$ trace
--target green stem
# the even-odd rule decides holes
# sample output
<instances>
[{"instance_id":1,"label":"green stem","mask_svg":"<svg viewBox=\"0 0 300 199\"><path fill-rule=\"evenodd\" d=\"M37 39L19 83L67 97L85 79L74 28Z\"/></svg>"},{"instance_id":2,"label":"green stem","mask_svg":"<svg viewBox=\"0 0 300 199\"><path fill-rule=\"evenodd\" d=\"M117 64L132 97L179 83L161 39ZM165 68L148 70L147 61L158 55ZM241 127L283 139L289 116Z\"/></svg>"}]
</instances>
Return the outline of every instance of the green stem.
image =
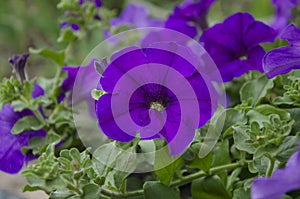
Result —
<instances>
[{"instance_id":1,"label":"green stem","mask_svg":"<svg viewBox=\"0 0 300 199\"><path fill-rule=\"evenodd\" d=\"M273 157L269 157L270 162L269 160L269 166L266 173L266 176L271 177L275 166L275 159Z\"/></svg>"},{"instance_id":2,"label":"green stem","mask_svg":"<svg viewBox=\"0 0 300 199\"><path fill-rule=\"evenodd\" d=\"M238 162L211 168L210 173L208 174L203 171L201 171L185 176L180 179L173 181L170 183L170 187L176 187L184 185L190 183L194 180L208 175L217 173L222 171L231 170L237 168L243 167L246 165L247 165L252 161L245 161L243 162ZM117 192L102 188L101 191L102 194L106 196L109 196L115 198L124 198L128 197L139 196L144 194L144 190L139 190L127 192L125 193Z\"/></svg>"}]
</instances>

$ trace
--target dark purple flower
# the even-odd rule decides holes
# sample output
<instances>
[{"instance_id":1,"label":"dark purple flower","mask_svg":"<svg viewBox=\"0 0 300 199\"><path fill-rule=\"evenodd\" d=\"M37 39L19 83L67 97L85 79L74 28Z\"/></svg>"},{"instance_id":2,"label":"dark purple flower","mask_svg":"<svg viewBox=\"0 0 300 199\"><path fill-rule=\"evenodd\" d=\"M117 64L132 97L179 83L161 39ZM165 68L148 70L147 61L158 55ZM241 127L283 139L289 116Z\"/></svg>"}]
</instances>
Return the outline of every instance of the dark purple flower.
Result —
<instances>
[{"instance_id":1,"label":"dark purple flower","mask_svg":"<svg viewBox=\"0 0 300 199\"><path fill-rule=\"evenodd\" d=\"M289 41L290 45L291 46L286 46L275 49L267 53L263 59L263 68L268 77L271 78L278 75L287 73L292 70L295 69L300 69L300 29L295 26L292 24L285 28L280 35L281 39Z\"/></svg>"},{"instance_id":2,"label":"dark purple flower","mask_svg":"<svg viewBox=\"0 0 300 199\"><path fill-rule=\"evenodd\" d=\"M251 192L251 198L254 199L279 199L286 193L290 191L292 191L296 189L300 189L300 144L298 152L294 153L288 161L285 168L281 169L275 170L271 178L269 178L261 177L254 180L252 185Z\"/></svg>"},{"instance_id":3,"label":"dark purple flower","mask_svg":"<svg viewBox=\"0 0 300 199\"><path fill-rule=\"evenodd\" d=\"M264 49L258 44L273 41L276 34L276 31L263 23L255 20L249 13L238 13L229 17L222 23L216 25L204 31L199 41L204 44L204 47L212 57L218 67L224 81L226 82L230 81L234 78L240 76L248 71L253 70L263 71L262 66L262 59L265 54Z\"/></svg>"},{"instance_id":4,"label":"dark purple flower","mask_svg":"<svg viewBox=\"0 0 300 199\"><path fill-rule=\"evenodd\" d=\"M100 0L79 0L79 4L80 6L85 3L87 2L91 2L94 3L97 8L103 7L102 6L102 1Z\"/></svg>"},{"instance_id":5,"label":"dark purple flower","mask_svg":"<svg viewBox=\"0 0 300 199\"><path fill-rule=\"evenodd\" d=\"M149 17L149 13L147 9L147 8L140 4L130 3L126 7L118 18L115 18L111 19L110 24L113 27L121 26L126 25L130 27L131 28L152 27L162 27L163 25L163 21L159 19L156 19Z\"/></svg>"},{"instance_id":6,"label":"dark purple flower","mask_svg":"<svg viewBox=\"0 0 300 199\"><path fill-rule=\"evenodd\" d=\"M171 29L181 32L193 38L198 35L198 29L205 30L208 26L206 17L210 7L216 1L214 0L200 0L196 2L192 0L186 0L185 2L180 5L175 7L174 11L168 18L165 24L165 27Z\"/></svg>"},{"instance_id":7,"label":"dark purple flower","mask_svg":"<svg viewBox=\"0 0 300 199\"><path fill-rule=\"evenodd\" d=\"M75 31L79 31L80 30L80 26L79 25L75 23L70 23L65 21L61 23L60 26L61 28L65 28L70 27L71 29L71 30Z\"/></svg>"},{"instance_id":8,"label":"dark purple flower","mask_svg":"<svg viewBox=\"0 0 300 199\"><path fill-rule=\"evenodd\" d=\"M16 173L20 171L24 163L26 163L34 158L35 158L32 153L28 152L25 154L22 153L22 148L29 145L29 139L36 137L42 137L46 135L45 130L31 131L26 131L21 133L17 135L12 134L11 131L15 123L20 119L25 116L34 116L33 112L27 109L20 112L15 112L9 104L5 104L0 111L0 138L1 136L0 143L1 146L0 151L0 170L12 174ZM44 90L39 86L35 83L34 88L32 93L32 97L35 98L44 95Z\"/></svg>"},{"instance_id":9,"label":"dark purple flower","mask_svg":"<svg viewBox=\"0 0 300 199\"><path fill-rule=\"evenodd\" d=\"M16 74L18 79L22 82L26 79L25 67L27 60L29 56L29 54L22 54L20 55L13 55L13 57L9 59L9 63L13 66L14 71Z\"/></svg>"},{"instance_id":10,"label":"dark purple flower","mask_svg":"<svg viewBox=\"0 0 300 199\"><path fill-rule=\"evenodd\" d=\"M208 121L215 110L216 106L217 95L210 82L204 81L205 77L197 71L193 65L179 54L185 53L188 56L193 57L190 49L176 44L170 45L168 42L166 49L158 48L154 46L146 48L128 47L116 53L112 56L111 61L100 80L99 85L106 93L100 97L96 104L96 111L99 125L103 132L110 138L118 141L125 142L131 141L138 134L143 139L148 139L161 138L167 141L171 154L176 155L182 153L188 146L194 138L196 129L202 126ZM176 49L176 53L169 49L169 48Z\"/></svg>"},{"instance_id":11,"label":"dark purple flower","mask_svg":"<svg viewBox=\"0 0 300 199\"><path fill-rule=\"evenodd\" d=\"M281 31L288 25L289 21L292 17L292 9L296 7L300 2L300 0L272 0L273 5L275 6L276 12L275 18L271 25L273 28L280 32Z\"/></svg>"}]
</instances>

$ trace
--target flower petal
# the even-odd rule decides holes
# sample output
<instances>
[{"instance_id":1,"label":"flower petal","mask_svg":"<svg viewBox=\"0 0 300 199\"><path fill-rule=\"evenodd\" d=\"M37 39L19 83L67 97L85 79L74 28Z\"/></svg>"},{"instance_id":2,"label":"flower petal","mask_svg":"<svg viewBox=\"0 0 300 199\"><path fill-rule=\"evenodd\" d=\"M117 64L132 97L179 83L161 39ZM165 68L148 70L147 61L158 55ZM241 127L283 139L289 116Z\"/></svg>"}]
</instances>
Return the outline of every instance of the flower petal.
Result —
<instances>
[{"instance_id":1,"label":"flower petal","mask_svg":"<svg viewBox=\"0 0 300 199\"><path fill-rule=\"evenodd\" d=\"M96 106L96 111L98 119L98 123L104 134L108 136L109 138L123 142L128 142L134 139L134 136L132 136L120 129L118 125L115 121L111 108L111 100L112 96L108 94L104 94L106 95L101 96L99 100L97 101ZM134 134L138 132L130 132Z\"/></svg>"},{"instance_id":2,"label":"flower petal","mask_svg":"<svg viewBox=\"0 0 300 199\"><path fill-rule=\"evenodd\" d=\"M294 69L300 69L300 56L299 51L300 53L300 48L298 47L293 47L285 46L287 47L283 47L275 49L266 54L264 58L263 59L263 68L268 77L270 78L274 77L278 75L287 73Z\"/></svg>"},{"instance_id":3,"label":"flower petal","mask_svg":"<svg viewBox=\"0 0 300 199\"><path fill-rule=\"evenodd\" d=\"M288 26L281 32L280 37L282 40L286 40L290 42L289 43L293 46L300 46L300 29L295 26L294 24L291 24Z\"/></svg>"}]
</instances>

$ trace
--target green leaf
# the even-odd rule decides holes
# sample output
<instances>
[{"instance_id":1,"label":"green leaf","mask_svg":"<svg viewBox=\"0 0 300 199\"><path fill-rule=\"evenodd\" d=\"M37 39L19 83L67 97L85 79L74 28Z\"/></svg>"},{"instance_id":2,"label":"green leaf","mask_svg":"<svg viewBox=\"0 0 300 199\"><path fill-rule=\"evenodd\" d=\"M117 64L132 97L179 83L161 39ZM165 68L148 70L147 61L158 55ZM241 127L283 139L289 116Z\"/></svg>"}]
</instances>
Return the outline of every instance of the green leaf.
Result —
<instances>
[{"instance_id":1,"label":"green leaf","mask_svg":"<svg viewBox=\"0 0 300 199\"><path fill-rule=\"evenodd\" d=\"M156 176L157 176L161 183L162 183L165 185L169 185L172 179L175 172L182 164L183 163L183 159L180 157L174 157L169 155L169 150L166 149L168 148L166 148L156 152L155 159L154 167Z\"/></svg>"},{"instance_id":2,"label":"green leaf","mask_svg":"<svg viewBox=\"0 0 300 199\"><path fill-rule=\"evenodd\" d=\"M132 147L128 149L124 152L118 155L118 156L115 163L115 167L113 171L112 170L113 173L114 183L117 188L122 191L125 191L126 186L125 182L126 177L130 175L131 173L135 171L137 165L137 161L135 149L135 146Z\"/></svg>"},{"instance_id":3,"label":"green leaf","mask_svg":"<svg viewBox=\"0 0 300 199\"><path fill-rule=\"evenodd\" d=\"M96 149L94 153L93 154L93 166L98 175L100 176L104 175L107 168L108 167L112 167L114 163L120 152L116 146L114 141L103 145Z\"/></svg>"},{"instance_id":4,"label":"green leaf","mask_svg":"<svg viewBox=\"0 0 300 199\"><path fill-rule=\"evenodd\" d=\"M196 154L194 159L187 165L192 168L197 168L201 169L206 172L209 172L210 169L212 164L213 158L213 157L212 153L207 154L206 156L202 158L198 157L201 146L204 146L204 144L198 143L194 143L191 148L193 149L195 154Z\"/></svg>"},{"instance_id":5,"label":"green leaf","mask_svg":"<svg viewBox=\"0 0 300 199\"><path fill-rule=\"evenodd\" d=\"M39 130L43 128L44 124L41 123L36 117L32 116L25 116L17 121L14 126L12 130L12 134L19 134L25 131L30 130Z\"/></svg>"},{"instance_id":6,"label":"green leaf","mask_svg":"<svg viewBox=\"0 0 300 199\"><path fill-rule=\"evenodd\" d=\"M245 131L249 130L245 127L243 126L239 126L234 128L234 130L235 130L233 135L235 146L238 150L244 151L250 153L250 154L254 154L256 150L256 149L253 145L250 135Z\"/></svg>"},{"instance_id":7,"label":"green leaf","mask_svg":"<svg viewBox=\"0 0 300 199\"><path fill-rule=\"evenodd\" d=\"M106 93L106 92L101 90L93 89L91 93L92 98L96 100L99 100L100 97Z\"/></svg>"},{"instance_id":8,"label":"green leaf","mask_svg":"<svg viewBox=\"0 0 300 199\"><path fill-rule=\"evenodd\" d=\"M214 167L223 165L231 163L231 160L229 152L229 144L228 140L224 140L216 146L213 152L213 159L212 166Z\"/></svg>"},{"instance_id":9,"label":"green leaf","mask_svg":"<svg viewBox=\"0 0 300 199\"><path fill-rule=\"evenodd\" d=\"M154 182L148 181L144 184L143 188L144 190L144 195L145 199L180 199L180 194L178 190L176 190L173 188L168 187L158 182Z\"/></svg>"},{"instance_id":10,"label":"green leaf","mask_svg":"<svg viewBox=\"0 0 300 199\"><path fill-rule=\"evenodd\" d=\"M243 188L239 188L239 189L234 190L233 195L233 199L251 199L250 196L250 190L245 191Z\"/></svg>"},{"instance_id":11,"label":"green leaf","mask_svg":"<svg viewBox=\"0 0 300 199\"><path fill-rule=\"evenodd\" d=\"M28 108L27 105L22 102L18 100L16 100L12 102L11 105L13 108L15 112L20 112L27 108Z\"/></svg>"},{"instance_id":12,"label":"green leaf","mask_svg":"<svg viewBox=\"0 0 300 199\"><path fill-rule=\"evenodd\" d=\"M226 116L223 129L224 134L227 134L225 133L229 131L228 130L232 129L233 126L239 124L245 124L247 123L247 119L244 114L243 111L230 108L223 113L227 115Z\"/></svg>"},{"instance_id":13,"label":"green leaf","mask_svg":"<svg viewBox=\"0 0 300 199\"><path fill-rule=\"evenodd\" d=\"M192 184L192 189L191 187L192 195L193 199L231 199L231 198L224 185L218 176L212 176L208 177L204 177L193 181Z\"/></svg>"},{"instance_id":14,"label":"green leaf","mask_svg":"<svg viewBox=\"0 0 300 199\"><path fill-rule=\"evenodd\" d=\"M291 118L295 120L296 121L300 118L300 108L292 108L294 109L290 109L286 110L290 113ZM300 122L296 122L295 122L293 126L293 132L298 133L296 132L300 132Z\"/></svg>"},{"instance_id":15,"label":"green leaf","mask_svg":"<svg viewBox=\"0 0 300 199\"><path fill-rule=\"evenodd\" d=\"M37 54L43 56L52 60L60 66L62 66L66 63L64 63L65 57L65 51L63 50L59 51L55 51L48 49L37 49L29 48L29 52L32 54Z\"/></svg>"},{"instance_id":16,"label":"green leaf","mask_svg":"<svg viewBox=\"0 0 300 199\"><path fill-rule=\"evenodd\" d=\"M89 184L85 185L82 189L83 189L83 196L82 194L81 199L99 199L101 198L99 192L100 190L98 185L94 184Z\"/></svg>"},{"instance_id":17,"label":"green leaf","mask_svg":"<svg viewBox=\"0 0 300 199\"><path fill-rule=\"evenodd\" d=\"M270 89L273 88L274 84L273 85L273 80L268 79L265 75L262 75L260 78L250 81L244 84L241 89L240 92L241 101L246 103L250 100L248 99L252 99L252 106L257 106L255 105L259 104L263 97L265 97L265 96Z\"/></svg>"}]
</instances>

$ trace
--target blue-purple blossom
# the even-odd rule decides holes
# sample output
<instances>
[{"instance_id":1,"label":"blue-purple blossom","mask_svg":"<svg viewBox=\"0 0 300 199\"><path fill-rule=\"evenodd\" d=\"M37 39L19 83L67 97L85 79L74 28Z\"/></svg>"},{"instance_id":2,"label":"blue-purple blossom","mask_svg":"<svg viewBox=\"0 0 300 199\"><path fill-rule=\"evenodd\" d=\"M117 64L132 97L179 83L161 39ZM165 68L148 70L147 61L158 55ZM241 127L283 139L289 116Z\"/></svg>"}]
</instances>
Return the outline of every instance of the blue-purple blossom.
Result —
<instances>
[{"instance_id":1,"label":"blue-purple blossom","mask_svg":"<svg viewBox=\"0 0 300 199\"><path fill-rule=\"evenodd\" d=\"M70 27L71 29L71 30L75 31L79 31L80 29L80 25L79 25L76 23L72 23L64 21L65 22L60 23L60 28L65 28Z\"/></svg>"},{"instance_id":2,"label":"blue-purple blossom","mask_svg":"<svg viewBox=\"0 0 300 199\"><path fill-rule=\"evenodd\" d=\"M124 9L119 17L111 19L109 24L113 27L122 26L126 25L130 28L152 27L162 27L163 25L163 21L159 19L151 18L149 15L148 9L144 6L140 4L133 3L129 3L125 9Z\"/></svg>"},{"instance_id":3,"label":"blue-purple blossom","mask_svg":"<svg viewBox=\"0 0 300 199\"><path fill-rule=\"evenodd\" d=\"M273 177L267 178L263 177L257 178L254 180L252 185L251 192L251 198L254 199L279 199L286 193L300 188L300 144L299 147L298 151L291 156L287 163L285 168L283 169L279 169L275 170L272 176Z\"/></svg>"},{"instance_id":4,"label":"blue-purple blossom","mask_svg":"<svg viewBox=\"0 0 300 199\"><path fill-rule=\"evenodd\" d=\"M192 0L186 0L180 5L175 7L174 11L168 18L165 24L165 27L171 29L181 32L193 38L198 35L198 31L199 29L204 30L209 27L208 26L207 20L206 18L209 10L211 6L215 1L216 0L200 0L196 2Z\"/></svg>"},{"instance_id":5,"label":"blue-purple blossom","mask_svg":"<svg viewBox=\"0 0 300 199\"><path fill-rule=\"evenodd\" d=\"M94 3L97 8L103 7L102 6L102 1L100 0L79 0L79 4L80 6L85 3L87 2L91 2Z\"/></svg>"},{"instance_id":6,"label":"blue-purple blossom","mask_svg":"<svg viewBox=\"0 0 300 199\"><path fill-rule=\"evenodd\" d=\"M262 59L265 54L264 49L258 44L266 42L272 42L276 35L276 31L263 23L255 20L249 13L237 13L224 20L224 22L216 25L204 31L199 41L204 44L204 46L215 62L224 81L226 82L230 81L234 78L238 77L250 70L255 70L263 72L262 65Z\"/></svg>"},{"instance_id":7,"label":"blue-purple blossom","mask_svg":"<svg viewBox=\"0 0 300 199\"><path fill-rule=\"evenodd\" d=\"M292 9L296 7L300 2L300 0L272 0L272 2L275 7L276 11L274 20L271 24L271 26L275 29L280 32L281 31L287 26L290 20L293 16L292 15Z\"/></svg>"},{"instance_id":8,"label":"blue-purple blossom","mask_svg":"<svg viewBox=\"0 0 300 199\"><path fill-rule=\"evenodd\" d=\"M72 100L72 104L76 104L82 101L86 101L88 105L91 116L94 117L95 115L95 100L92 98L91 93L94 88L95 90L95 84L93 84L93 80L96 80L100 78L100 74L96 71L95 66L95 62L99 61L95 59L94 59L86 66L79 66L75 67L71 66L66 66L61 69L66 72L67 72L67 76L64 80L61 86L61 94L58 98L59 102L65 99L66 93L70 92L68 100L71 102ZM74 86L76 81L80 83L76 84L76 88L74 90Z\"/></svg>"},{"instance_id":9,"label":"blue-purple blossom","mask_svg":"<svg viewBox=\"0 0 300 199\"><path fill-rule=\"evenodd\" d=\"M295 26L296 25L290 24L292 25L287 26L282 32L279 37L284 40L287 40L290 44L290 46L286 46L271 50L271 51L266 54L263 60L263 68L268 77L271 78L278 75L287 73L292 70L295 69L300 69L300 29Z\"/></svg>"},{"instance_id":10,"label":"blue-purple blossom","mask_svg":"<svg viewBox=\"0 0 300 199\"><path fill-rule=\"evenodd\" d=\"M105 135L112 139L123 142L127 142L135 139L137 132L142 139L148 139L161 138L167 141L171 154L176 155L181 153L189 146L195 135L195 130L205 124L210 118L215 110L217 97L216 93L212 87L211 82L206 82L203 77L188 60L171 51L153 47L148 48L128 47L113 55L109 64L100 80L99 85L105 92L96 103L96 112L98 119L99 126ZM176 44L170 46L175 48L177 52L189 52L189 49ZM192 90L188 90L186 84L188 84ZM192 54L186 53L187 55L192 56Z\"/></svg>"},{"instance_id":11,"label":"blue-purple blossom","mask_svg":"<svg viewBox=\"0 0 300 199\"><path fill-rule=\"evenodd\" d=\"M0 170L9 173L13 174L19 172L24 164L31 160L35 158L33 154L29 152L25 154L22 153L22 148L29 145L30 139L36 137L42 137L46 135L45 130L31 131L33 130L23 132L17 135L12 135L11 131L15 123L20 119L25 116L34 116L33 112L27 109L20 112L15 112L11 105L5 104L0 111L0 138L1 136L0 143L1 146L0 151ZM44 90L39 86L35 83L34 88L32 93L32 97L35 98L44 95Z\"/></svg>"},{"instance_id":12,"label":"blue-purple blossom","mask_svg":"<svg viewBox=\"0 0 300 199\"><path fill-rule=\"evenodd\" d=\"M9 59L9 63L13 66L14 71L16 74L19 81L23 82L26 78L25 67L27 60L29 56L29 54L23 54L19 55L14 55Z\"/></svg>"}]
</instances>

